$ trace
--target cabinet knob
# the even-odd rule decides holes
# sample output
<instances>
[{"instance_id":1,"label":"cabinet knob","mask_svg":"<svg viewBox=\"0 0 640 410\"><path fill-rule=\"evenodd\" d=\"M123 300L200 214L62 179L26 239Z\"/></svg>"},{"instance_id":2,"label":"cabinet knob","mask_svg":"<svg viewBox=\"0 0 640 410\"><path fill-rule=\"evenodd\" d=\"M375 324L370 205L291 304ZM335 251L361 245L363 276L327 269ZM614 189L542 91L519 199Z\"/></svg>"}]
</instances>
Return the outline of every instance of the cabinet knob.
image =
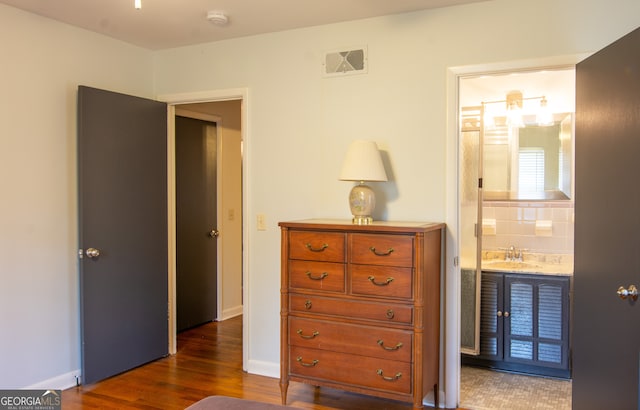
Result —
<instances>
[{"instance_id":1,"label":"cabinet knob","mask_svg":"<svg viewBox=\"0 0 640 410\"><path fill-rule=\"evenodd\" d=\"M502 317L503 314L502 311L497 311L497 315L498 317Z\"/></svg>"}]
</instances>

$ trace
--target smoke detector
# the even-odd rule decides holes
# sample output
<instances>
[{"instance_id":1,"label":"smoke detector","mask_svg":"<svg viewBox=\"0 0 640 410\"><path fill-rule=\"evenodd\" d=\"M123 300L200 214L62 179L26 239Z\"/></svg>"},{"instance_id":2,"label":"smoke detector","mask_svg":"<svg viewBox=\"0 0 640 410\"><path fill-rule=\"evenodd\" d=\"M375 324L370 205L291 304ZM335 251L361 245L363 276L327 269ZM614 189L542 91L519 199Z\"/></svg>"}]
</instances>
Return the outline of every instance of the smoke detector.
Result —
<instances>
[{"instance_id":1,"label":"smoke detector","mask_svg":"<svg viewBox=\"0 0 640 410\"><path fill-rule=\"evenodd\" d=\"M209 11L207 14L207 20L216 25L225 26L228 22L228 17L221 11Z\"/></svg>"}]
</instances>

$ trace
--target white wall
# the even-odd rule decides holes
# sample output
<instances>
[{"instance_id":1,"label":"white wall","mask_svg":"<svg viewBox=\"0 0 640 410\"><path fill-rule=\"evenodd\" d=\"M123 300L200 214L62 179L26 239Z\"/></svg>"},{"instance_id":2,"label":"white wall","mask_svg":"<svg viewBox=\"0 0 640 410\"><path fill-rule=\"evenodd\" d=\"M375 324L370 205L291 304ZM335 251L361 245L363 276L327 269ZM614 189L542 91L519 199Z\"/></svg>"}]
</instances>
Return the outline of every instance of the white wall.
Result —
<instances>
[{"instance_id":1,"label":"white wall","mask_svg":"<svg viewBox=\"0 0 640 410\"><path fill-rule=\"evenodd\" d=\"M390 182L376 185L381 194L384 220L451 220L445 193L457 186L445 186L447 170L456 168L447 164L447 68L589 52L599 49L640 25L640 3L636 0L599 1L589 0L497 0L469 5L296 30L169 50L156 53L156 77L158 94L244 87L249 87L249 126L246 150L248 157L248 219L250 224L248 276L251 349L249 353L249 370L261 368L265 362L277 365L279 358L279 236L278 221L313 217L350 217L346 198L351 184L336 180L348 142L357 138L375 139L389 157ZM322 51L361 45L368 46L369 74L324 79L321 74ZM266 232L255 231L255 216L258 212L266 214L269 227Z\"/></svg>"},{"instance_id":2,"label":"white wall","mask_svg":"<svg viewBox=\"0 0 640 410\"><path fill-rule=\"evenodd\" d=\"M243 87L249 88L247 143L247 201L249 223L247 281L251 339L250 366L276 372L279 358L279 233L277 221L313 217L349 217L347 198L351 183L336 180L347 144L354 138L374 138L388 155L390 182L379 185L383 219L451 221L454 164L449 163L452 146L447 134L447 68L595 51L640 25L640 2L634 0L496 0L469 5L270 34L152 53L0 5L0 88L2 95L0 146L0 324L3 336L0 340L0 388L21 387L68 375L80 367L78 306L75 168L75 88L80 83L142 96L157 95ZM327 79L321 77L322 51L366 44L369 54L369 74ZM256 231L254 216L259 212L267 215L268 231Z\"/></svg>"},{"instance_id":3,"label":"white wall","mask_svg":"<svg viewBox=\"0 0 640 410\"><path fill-rule=\"evenodd\" d=\"M0 330L0 388L16 388L28 386L58 387L71 385L80 367L78 269L76 256L77 244L76 145L76 87L81 84L143 96L152 96L152 54L148 51L14 9L0 4Z\"/></svg>"}]
</instances>

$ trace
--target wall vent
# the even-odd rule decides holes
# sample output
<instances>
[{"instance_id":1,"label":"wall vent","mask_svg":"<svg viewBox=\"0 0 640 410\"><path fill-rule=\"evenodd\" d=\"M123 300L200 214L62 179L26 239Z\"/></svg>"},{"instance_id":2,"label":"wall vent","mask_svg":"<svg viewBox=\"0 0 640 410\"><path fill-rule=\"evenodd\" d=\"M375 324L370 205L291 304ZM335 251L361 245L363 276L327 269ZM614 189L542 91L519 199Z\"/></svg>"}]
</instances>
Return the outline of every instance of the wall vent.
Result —
<instances>
[{"instance_id":1,"label":"wall vent","mask_svg":"<svg viewBox=\"0 0 640 410\"><path fill-rule=\"evenodd\" d=\"M368 69L367 58L367 51L366 47L357 47L346 50L334 50L326 52L324 56L323 69L323 73L325 77L331 77L366 73Z\"/></svg>"}]
</instances>

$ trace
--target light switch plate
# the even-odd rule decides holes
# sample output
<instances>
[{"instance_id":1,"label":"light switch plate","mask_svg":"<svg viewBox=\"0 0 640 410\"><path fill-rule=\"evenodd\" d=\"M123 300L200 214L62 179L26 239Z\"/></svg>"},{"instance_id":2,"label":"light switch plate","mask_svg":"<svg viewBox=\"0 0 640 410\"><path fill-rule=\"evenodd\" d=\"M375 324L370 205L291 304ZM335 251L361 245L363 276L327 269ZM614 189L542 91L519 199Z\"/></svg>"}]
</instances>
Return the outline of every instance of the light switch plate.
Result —
<instances>
[{"instance_id":1,"label":"light switch plate","mask_svg":"<svg viewBox=\"0 0 640 410\"><path fill-rule=\"evenodd\" d=\"M264 231L266 230L266 218L264 214L257 214L257 230Z\"/></svg>"}]
</instances>

